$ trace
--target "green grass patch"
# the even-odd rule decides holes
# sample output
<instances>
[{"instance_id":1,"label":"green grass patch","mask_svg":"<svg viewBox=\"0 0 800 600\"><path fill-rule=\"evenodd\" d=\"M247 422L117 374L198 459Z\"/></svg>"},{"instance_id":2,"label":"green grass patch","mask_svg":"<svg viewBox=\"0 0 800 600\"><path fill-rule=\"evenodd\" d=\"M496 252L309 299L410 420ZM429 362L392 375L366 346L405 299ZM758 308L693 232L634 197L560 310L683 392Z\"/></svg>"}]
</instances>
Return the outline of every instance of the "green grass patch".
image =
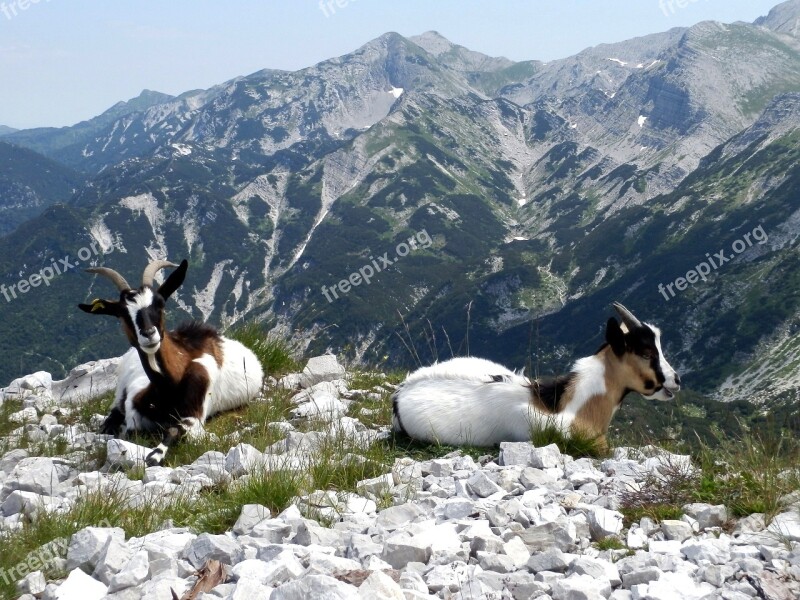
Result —
<instances>
[{"instance_id":1,"label":"green grass patch","mask_svg":"<svg viewBox=\"0 0 800 600\"><path fill-rule=\"evenodd\" d=\"M552 420L548 420L532 423L531 428L531 443L538 448L552 444L557 445L562 454L566 454L575 458L605 458L610 454L604 437L590 434L578 429L565 432Z\"/></svg>"},{"instance_id":2,"label":"green grass patch","mask_svg":"<svg viewBox=\"0 0 800 600\"><path fill-rule=\"evenodd\" d=\"M491 448L465 445L455 446L422 442L396 432L391 440L385 443L395 458L408 457L416 461L422 461L441 458L457 453L470 456L476 461L495 451Z\"/></svg>"},{"instance_id":3,"label":"green grass patch","mask_svg":"<svg viewBox=\"0 0 800 600\"><path fill-rule=\"evenodd\" d=\"M716 444L700 442L700 449L692 454L693 469L682 465L667 465L661 468L661 477L651 475L639 489L624 493L621 499L621 510L629 524L647 516L657 521L681 518L683 505L696 502L726 506L730 517L741 517L756 513L763 513L767 522L784 510L780 498L800 488L800 443L790 436L770 433L761 435L743 430L737 437L719 437Z\"/></svg>"},{"instance_id":4,"label":"green grass patch","mask_svg":"<svg viewBox=\"0 0 800 600\"><path fill-rule=\"evenodd\" d=\"M71 425L82 424L89 427L93 416L97 414L105 416L109 413L115 397L115 391L110 391L100 396L76 403L68 405L69 413L70 414L58 417L58 423L66 425Z\"/></svg>"},{"instance_id":5,"label":"green grass patch","mask_svg":"<svg viewBox=\"0 0 800 600\"><path fill-rule=\"evenodd\" d=\"M620 512L624 515L626 527L632 523L641 521L642 518L647 517L656 522L660 522L666 520L678 520L682 516L683 512L680 506L667 504L641 504L643 505L621 507Z\"/></svg>"},{"instance_id":6,"label":"green grass patch","mask_svg":"<svg viewBox=\"0 0 800 600\"><path fill-rule=\"evenodd\" d=\"M21 410L22 410L22 402L17 400L6 400L0 408L0 439L0 453L4 453L16 447L9 442L7 438L12 432L21 426L19 423L13 422L9 419L10 415Z\"/></svg>"},{"instance_id":7,"label":"green grass patch","mask_svg":"<svg viewBox=\"0 0 800 600\"><path fill-rule=\"evenodd\" d=\"M714 448L704 443L697 458L702 474L699 479L694 494L696 501L714 504L726 504L732 517L740 517L755 513L764 513L767 523L782 510L780 498L800 488L800 443L794 438L786 435L765 436L750 432L745 432L736 439L722 438Z\"/></svg>"},{"instance_id":8,"label":"green grass patch","mask_svg":"<svg viewBox=\"0 0 800 600\"><path fill-rule=\"evenodd\" d=\"M598 541L593 543L593 546L599 550L603 551L612 550L623 550L627 548L623 542L617 537L613 536L609 536Z\"/></svg>"},{"instance_id":9,"label":"green grass patch","mask_svg":"<svg viewBox=\"0 0 800 600\"><path fill-rule=\"evenodd\" d=\"M243 506L249 504L258 504L268 507L273 514L281 512L290 504L292 499L302 492L304 477L291 471L277 470L275 471L258 471L227 486L213 489L205 493L195 507L195 517L186 523L195 531L221 534L231 529L240 515Z\"/></svg>"},{"instance_id":10,"label":"green grass patch","mask_svg":"<svg viewBox=\"0 0 800 600\"><path fill-rule=\"evenodd\" d=\"M299 370L300 366L297 358L299 353L298 349L294 344L275 333L265 331L260 323L251 321L235 327L226 333L227 336L240 342L253 351L260 361L266 375L278 378L290 372Z\"/></svg>"},{"instance_id":11,"label":"green grass patch","mask_svg":"<svg viewBox=\"0 0 800 600\"><path fill-rule=\"evenodd\" d=\"M38 560L33 570L42 569L48 579L63 577L65 573L59 571L49 558L55 557L65 558L69 539L76 532L88 526L122 527L128 536L140 536L158 529L161 523L169 518L178 523L187 523L195 513L192 506L183 499L172 499L167 503L159 504L153 503L131 509L127 504L128 494L120 487L109 486L83 495L67 513L49 513L40 509L34 519L25 522L22 529L2 536L2 551L0 555L0 572L7 573L8 577L0 579L0 596L7 598L17 598L15 582L26 575L18 567L24 563L32 565ZM42 549L46 544L51 552Z\"/></svg>"}]
</instances>

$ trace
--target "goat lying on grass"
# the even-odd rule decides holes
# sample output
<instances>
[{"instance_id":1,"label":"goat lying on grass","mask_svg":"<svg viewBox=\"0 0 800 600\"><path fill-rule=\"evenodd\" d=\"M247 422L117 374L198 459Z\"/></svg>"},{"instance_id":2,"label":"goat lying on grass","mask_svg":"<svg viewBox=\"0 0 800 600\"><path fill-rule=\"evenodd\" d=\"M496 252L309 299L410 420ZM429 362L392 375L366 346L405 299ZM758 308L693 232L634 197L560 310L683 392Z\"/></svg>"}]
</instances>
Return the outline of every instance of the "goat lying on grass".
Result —
<instances>
[{"instance_id":1,"label":"goat lying on grass","mask_svg":"<svg viewBox=\"0 0 800 600\"><path fill-rule=\"evenodd\" d=\"M260 392L263 379L262 368L254 353L237 341L223 337L211 326L195 322L184 324L173 331L165 331L165 303L183 282L189 264L185 259L179 266L166 261L152 261L144 271L141 288L133 289L119 273L109 268L93 268L86 271L108 277L120 291L119 301L95 299L91 304L79 304L80 309L91 314L109 315L119 318L132 347L124 356L118 370L118 380L114 404L101 429L102 433L124 436L126 431L163 431L162 443L149 453L146 460L148 465L160 465L168 449L186 433L201 434L206 419L214 414L246 404ZM166 267L179 267L156 289L152 286L155 272Z\"/></svg>"},{"instance_id":2,"label":"goat lying on grass","mask_svg":"<svg viewBox=\"0 0 800 600\"><path fill-rule=\"evenodd\" d=\"M548 380L531 380L487 360L468 357L456 358L418 370L408 376L393 396L393 429L418 440L449 445L469 444L479 446L489 446L505 441L529 441L532 427L553 423L564 432L577 431L596 438L603 446L610 421L628 392L638 392L648 399L671 400L680 387L680 378L662 354L659 328L640 321L621 304L613 305L622 320L622 325L612 316L606 324L606 342L595 355L577 360L568 375Z\"/></svg>"}]
</instances>

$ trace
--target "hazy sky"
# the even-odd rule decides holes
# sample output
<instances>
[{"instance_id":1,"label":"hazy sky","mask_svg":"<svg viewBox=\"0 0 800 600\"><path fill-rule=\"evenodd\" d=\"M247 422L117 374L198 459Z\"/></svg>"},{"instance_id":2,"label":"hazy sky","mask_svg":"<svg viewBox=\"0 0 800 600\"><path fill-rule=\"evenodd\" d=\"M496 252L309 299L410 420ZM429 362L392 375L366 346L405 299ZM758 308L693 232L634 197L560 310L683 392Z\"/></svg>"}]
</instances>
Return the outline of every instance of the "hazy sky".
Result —
<instances>
[{"instance_id":1,"label":"hazy sky","mask_svg":"<svg viewBox=\"0 0 800 600\"><path fill-rule=\"evenodd\" d=\"M18 127L67 125L95 116L120 100L131 98L146 88L172 94L212 85L265 68L298 69L350 51L390 30L409 36L435 29L452 41L481 52L516 60L561 58L602 42L613 42L710 19L726 22L751 21L767 12L778 0L322 0L205 0L0 0L0 124Z\"/></svg>"}]
</instances>

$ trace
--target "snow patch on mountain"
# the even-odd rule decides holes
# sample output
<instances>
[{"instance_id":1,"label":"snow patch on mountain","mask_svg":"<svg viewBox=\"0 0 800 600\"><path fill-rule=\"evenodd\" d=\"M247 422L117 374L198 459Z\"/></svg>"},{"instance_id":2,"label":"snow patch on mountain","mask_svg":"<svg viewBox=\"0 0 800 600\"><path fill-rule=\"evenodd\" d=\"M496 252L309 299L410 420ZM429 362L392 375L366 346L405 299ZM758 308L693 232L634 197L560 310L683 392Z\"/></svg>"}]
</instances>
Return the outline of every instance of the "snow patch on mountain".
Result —
<instances>
[{"instance_id":1,"label":"snow patch on mountain","mask_svg":"<svg viewBox=\"0 0 800 600\"><path fill-rule=\"evenodd\" d=\"M174 143L170 145L174 149L177 156L188 156L192 154L192 150L189 146L185 144Z\"/></svg>"}]
</instances>

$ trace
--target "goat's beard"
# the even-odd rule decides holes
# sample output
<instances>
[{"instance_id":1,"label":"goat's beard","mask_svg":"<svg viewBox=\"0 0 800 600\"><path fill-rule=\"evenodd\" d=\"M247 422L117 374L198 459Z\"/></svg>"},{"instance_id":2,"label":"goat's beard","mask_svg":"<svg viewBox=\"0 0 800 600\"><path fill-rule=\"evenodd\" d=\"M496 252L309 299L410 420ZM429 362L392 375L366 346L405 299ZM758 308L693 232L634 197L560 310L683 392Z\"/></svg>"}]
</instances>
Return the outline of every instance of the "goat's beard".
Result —
<instances>
[{"instance_id":1,"label":"goat's beard","mask_svg":"<svg viewBox=\"0 0 800 600\"><path fill-rule=\"evenodd\" d=\"M675 397L675 393L662 386L657 390L653 393L649 395L643 395L644 398L649 400L668 401L672 401Z\"/></svg>"},{"instance_id":2,"label":"goat's beard","mask_svg":"<svg viewBox=\"0 0 800 600\"><path fill-rule=\"evenodd\" d=\"M148 346L141 343L139 343L139 347L144 354L152 355L156 354L160 348L161 342L159 341L155 343Z\"/></svg>"}]
</instances>

